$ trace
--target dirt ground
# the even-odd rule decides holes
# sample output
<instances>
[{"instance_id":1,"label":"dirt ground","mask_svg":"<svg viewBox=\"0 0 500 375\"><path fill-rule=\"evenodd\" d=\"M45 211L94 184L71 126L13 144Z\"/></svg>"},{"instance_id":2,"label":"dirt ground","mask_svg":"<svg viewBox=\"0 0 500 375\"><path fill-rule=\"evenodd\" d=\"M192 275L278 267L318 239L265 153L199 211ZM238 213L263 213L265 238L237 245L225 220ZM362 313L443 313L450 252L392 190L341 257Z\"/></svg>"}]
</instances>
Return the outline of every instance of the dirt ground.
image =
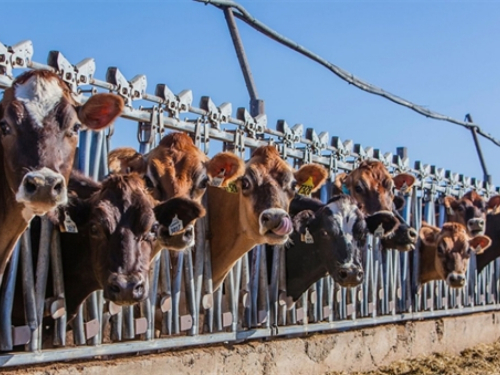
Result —
<instances>
[{"instance_id":1,"label":"dirt ground","mask_svg":"<svg viewBox=\"0 0 500 375\"><path fill-rule=\"evenodd\" d=\"M329 372L324 375L439 375L500 375L500 342L490 345L480 345L473 348L462 351L459 356L442 354L434 354L430 356L419 357L415 359L398 361L388 366L379 369L375 371L365 372Z\"/></svg>"}]
</instances>

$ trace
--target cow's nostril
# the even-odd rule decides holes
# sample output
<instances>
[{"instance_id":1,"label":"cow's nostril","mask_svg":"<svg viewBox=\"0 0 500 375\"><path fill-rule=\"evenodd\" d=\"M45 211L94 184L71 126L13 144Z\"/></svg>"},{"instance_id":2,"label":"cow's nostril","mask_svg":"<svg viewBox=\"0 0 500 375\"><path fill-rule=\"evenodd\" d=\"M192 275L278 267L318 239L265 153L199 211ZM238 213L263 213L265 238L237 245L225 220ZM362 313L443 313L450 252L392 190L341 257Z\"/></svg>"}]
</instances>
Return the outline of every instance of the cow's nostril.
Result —
<instances>
[{"instance_id":1,"label":"cow's nostril","mask_svg":"<svg viewBox=\"0 0 500 375\"><path fill-rule=\"evenodd\" d=\"M263 214L261 218L262 223L267 223L270 219L270 215L268 214Z\"/></svg>"},{"instance_id":2,"label":"cow's nostril","mask_svg":"<svg viewBox=\"0 0 500 375\"><path fill-rule=\"evenodd\" d=\"M119 294L121 290L119 286L115 284L113 284L109 286L110 293L111 292L117 294Z\"/></svg>"},{"instance_id":3,"label":"cow's nostril","mask_svg":"<svg viewBox=\"0 0 500 375\"><path fill-rule=\"evenodd\" d=\"M357 275L358 280L361 280L362 279L364 275L363 271L359 271Z\"/></svg>"},{"instance_id":4,"label":"cow's nostril","mask_svg":"<svg viewBox=\"0 0 500 375\"><path fill-rule=\"evenodd\" d=\"M144 292L144 286L141 282L140 284L137 284L134 288L134 293L138 295L142 295Z\"/></svg>"},{"instance_id":5,"label":"cow's nostril","mask_svg":"<svg viewBox=\"0 0 500 375\"><path fill-rule=\"evenodd\" d=\"M62 192L63 187L62 183L58 183L53 187L55 188L53 188L56 193L59 194Z\"/></svg>"},{"instance_id":6,"label":"cow's nostril","mask_svg":"<svg viewBox=\"0 0 500 375\"><path fill-rule=\"evenodd\" d=\"M343 279L347 278L348 274L349 273L345 270L341 270L340 272L339 270L339 276L342 280Z\"/></svg>"},{"instance_id":7,"label":"cow's nostril","mask_svg":"<svg viewBox=\"0 0 500 375\"><path fill-rule=\"evenodd\" d=\"M30 194L33 194L37 189L37 185L29 181L26 181L25 184L25 191Z\"/></svg>"},{"instance_id":8,"label":"cow's nostril","mask_svg":"<svg viewBox=\"0 0 500 375\"><path fill-rule=\"evenodd\" d=\"M412 239L416 239L417 237L417 231L415 230L416 229L410 228L408 232L409 237Z\"/></svg>"}]
</instances>

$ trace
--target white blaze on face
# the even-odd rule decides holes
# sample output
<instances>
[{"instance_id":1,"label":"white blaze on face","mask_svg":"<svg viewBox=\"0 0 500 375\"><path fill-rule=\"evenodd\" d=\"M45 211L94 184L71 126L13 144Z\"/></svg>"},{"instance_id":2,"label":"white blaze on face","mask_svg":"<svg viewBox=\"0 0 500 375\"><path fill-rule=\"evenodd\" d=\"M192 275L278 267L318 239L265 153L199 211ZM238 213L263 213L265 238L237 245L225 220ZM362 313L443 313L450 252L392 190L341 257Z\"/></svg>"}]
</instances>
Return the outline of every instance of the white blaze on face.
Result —
<instances>
[{"instance_id":1,"label":"white blaze on face","mask_svg":"<svg viewBox=\"0 0 500 375\"><path fill-rule=\"evenodd\" d=\"M358 217L356 213L357 207L356 205L351 203L348 199L339 199L335 201L328 204L327 206L331 211L333 215L334 220L339 224L343 235L348 242L352 243L353 247L357 247L357 243L353 242L353 228L355 224ZM353 263L352 254L351 255L351 259L344 266L348 266Z\"/></svg>"},{"instance_id":2,"label":"white blaze on face","mask_svg":"<svg viewBox=\"0 0 500 375\"><path fill-rule=\"evenodd\" d=\"M25 82L16 85L14 91L16 99L24 104L31 118L37 126L43 127L43 121L48 114L61 100L63 96L63 90L56 78L43 79L34 75Z\"/></svg>"}]
</instances>

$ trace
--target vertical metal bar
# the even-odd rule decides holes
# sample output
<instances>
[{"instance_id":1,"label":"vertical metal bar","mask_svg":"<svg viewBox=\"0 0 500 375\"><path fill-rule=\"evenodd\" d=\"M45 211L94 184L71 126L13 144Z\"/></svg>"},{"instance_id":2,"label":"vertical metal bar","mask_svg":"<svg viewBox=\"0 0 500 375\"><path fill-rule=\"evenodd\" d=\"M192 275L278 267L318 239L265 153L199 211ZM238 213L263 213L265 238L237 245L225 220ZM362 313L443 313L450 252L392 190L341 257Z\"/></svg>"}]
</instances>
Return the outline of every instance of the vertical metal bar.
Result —
<instances>
[{"instance_id":1,"label":"vertical metal bar","mask_svg":"<svg viewBox=\"0 0 500 375\"><path fill-rule=\"evenodd\" d=\"M0 297L0 351L9 351L13 349L12 326L12 313L15 291L17 272L19 260L20 248L20 241L18 241L11 258L3 281Z\"/></svg>"},{"instance_id":2,"label":"vertical metal bar","mask_svg":"<svg viewBox=\"0 0 500 375\"><path fill-rule=\"evenodd\" d=\"M88 130L80 131L79 142L79 155L78 153L79 161L79 170L83 172L86 176L90 176L90 162L89 164L90 157L91 143L92 131Z\"/></svg>"},{"instance_id":3,"label":"vertical metal bar","mask_svg":"<svg viewBox=\"0 0 500 375\"><path fill-rule=\"evenodd\" d=\"M477 129L476 127L472 127L470 128L472 135L473 139L481 166L483 171L483 175L484 181L487 181L490 185L492 184L492 180L491 176L488 172L485 160L482 151L481 146L479 140L477 136ZM467 122L474 123L470 114L466 114L465 117L465 121Z\"/></svg>"},{"instance_id":4,"label":"vertical metal bar","mask_svg":"<svg viewBox=\"0 0 500 375\"><path fill-rule=\"evenodd\" d=\"M215 304L212 279L211 258L210 247L210 243L206 238L204 241L205 245L204 249L205 253L205 257L203 266L204 268L204 277L203 275L204 283L204 299L212 300L210 306L206 305L205 307L204 322L204 328L210 333L212 333L214 329L214 324ZM208 220L206 223L208 228Z\"/></svg>"},{"instance_id":5,"label":"vertical metal bar","mask_svg":"<svg viewBox=\"0 0 500 375\"><path fill-rule=\"evenodd\" d=\"M232 9L228 7L224 8L224 13L238 59L245 81L250 98L250 115L255 116L264 113L264 102L258 99L258 94L244 49L234 17Z\"/></svg>"},{"instance_id":6,"label":"vertical metal bar","mask_svg":"<svg viewBox=\"0 0 500 375\"><path fill-rule=\"evenodd\" d=\"M124 306L122 307L123 319L123 338L126 340L131 340L135 338L134 314L134 310L133 306Z\"/></svg>"},{"instance_id":7,"label":"vertical metal bar","mask_svg":"<svg viewBox=\"0 0 500 375\"><path fill-rule=\"evenodd\" d=\"M182 274L184 258L184 252L171 252L171 257L177 260L175 262L171 262L174 264L173 271L172 297L172 308L173 330L174 334L180 333L180 300L181 286Z\"/></svg>"},{"instance_id":8,"label":"vertical metal bar","mask_svg":"<svg viewBox=\"0 0 500 375\"><path fill-rule=\"evenodd\" d=\"M63 272L61 253L60 236L58 229L54 228L53 227L51 239L50 253L53 281L54 297L63 303L62 308L64 308L64 312L60 317L56 319L53 344L56 346L66 346L66 331L67 319L65 298L65 294Z\"/></svg>"},{"instance_id":9,"label":"vertical metal bar","mask_svg":"<svg viewBox=\"0 0 500 375\"><path fill-rule=\"evenodd\" d=\"M99 321L99 327L101 327L99 315L98 292L93 292L87 299L87 303L86 303L89 321L93 321L95 320ZM99 328L99 332L88 340L90 345L99 345L101 342L101 332Z\"/></svg>"},{"instance_id":10,"label":"vertical metal bar","mask_svg":"<svg viewBox=\"0 0 500 375\"><path fill-rule=\"evenodd\" d=\"M83 314L83 308L84 304L83 303L77 308L77 313L75 317L72 322L72 328L74 341L75 345L81 346L86 344L86 340L84 331Z\"/></svg>"},{"instance_id":11,"label":"vertical metal bar","mask_svg":"<svg viewBox=\"0 0 500 375\"><path fill-rule=\"evenodd\" d=\"M264 327L269 328L270 324L269 298L268 285L267 268L265 252L265 245L260 245L257 250L261 253L259 265L260 268L259 273L259 296L258 307L259 321Z\"/></svg>"},{"instance_id":12,"label":"vertical metal bar","mask_svg":"<svg viewBox=\"0 0 500 375\"><path fill-rule=\"evenodd\" d=\"M36 273L35 296L36 299L38 327L38 341L40 350L43 340L42 335L43 329L42 324L44 315L45 301L45 295L48 276L49 264L50 260L49 255L49 251L51 239L52 227L52 223L45 216L41 218L40 235Z\"/></svg>"},{"instance_id":13,"label":"vertical metal bar","mask_svg":"<svg viewBox=\"0 0 500 375\"><path fill-rule=\"evenodd\" d=\"M162 310L163 314L162 323L162 333L170 335L172 332L172 299L171 276L171 271L170 252L165 249L161 251L160 260L160 287L162 295Z\"/></svg>"},{"instance_id":14,"label":"vertical metal bar","mask_svg":"<svg viewBox=\"0 0 500 375\"><path fill-rule=\"evenodd\" d=\"M148 320L148 328L145 334L145 339L150 340L154 339L155 335L155 316L157 301L158 287L160 268L160 253L154 257L151 263L150 278L150 289L149 298L145 302L144 308L146 312L145 314Z\"/></svg>"},{"instance_id":15,"label":"vertical metal bar","mask_svg":"<svg viewBox=\"0 0 500 375\"><path fill-rule=\"evenodd\" d=\"M187 301L188 309L192 317L193 321L192 326L188 332L191 335L195 335L198 330L198 322L199 318L198 309L196 304L195 289L194 275L193 268L192 251L193 250L189 249L185 251L186 257L184 264L184 271L185 285Z\"/></svg>"},{"instance_id":16,"label":"vertical metal bar","mask_svg":"<svg viewBox=\"0 0 500 375\"><path fill-rule=\"evenodd\" d=\"M196 240L194 251L195 251L194 277L195 295L195 303L198 309L200 308L201 304L203 288L203 269L205 257L205 222L206 218L202 218L197 221L195 226ZM204 327L200 327L201 315L201 311L198 311L196 319L198 330L194 333L201 333Z\"/></svg>"},{"instance_id":17,"label":"vertical metal bar","mask_svg":"<svg viewBox=\"0 0 500 375\"><path fill-rule=\"evenodd\" d=\"M104 136L104 131L97 131L92 133L91 147L90 156L90 167L89 174L94 180L98 180L99 176L99 168L102 163L102 159L101 158L103 154L102 152Z\"/></svg>"},{"instance_id":18,"label":"vertical metal bar","mask_svg":"<svg viewBox=\"0 0 500 375\"><path fill-rule=\"evenodd\" d=\"M30 351L35 351L40 349L40 343L38 339L38 326L37 311L34 280L33 263L30 234L29 228L23 234L21 238L21 259L23 276L23 291L25 311L26 320L31 332L31 340L26 349Z\"/></svg>"}]
</instances>

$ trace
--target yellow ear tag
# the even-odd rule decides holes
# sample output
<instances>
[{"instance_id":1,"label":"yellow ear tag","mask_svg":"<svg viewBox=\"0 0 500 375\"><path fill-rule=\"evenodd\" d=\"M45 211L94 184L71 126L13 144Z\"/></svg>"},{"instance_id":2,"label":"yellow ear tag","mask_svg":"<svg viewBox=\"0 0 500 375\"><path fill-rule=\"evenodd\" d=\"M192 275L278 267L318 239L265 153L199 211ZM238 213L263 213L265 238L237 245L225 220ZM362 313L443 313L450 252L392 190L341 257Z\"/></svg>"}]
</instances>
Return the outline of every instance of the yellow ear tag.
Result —
<instances>
[{"instance_id":1,"label":"yellow ear tag","mask_svg":"<svg viewBox=\"0 0 500 375\"><path fill-rule=\"evenodd\" d=\"M309 177L307 181L305 181L303 185L301 185L298 191L298 194L306 196L310 196L312 191L314 187L313 178L311 177Z\"/></svg>"},{"instance_id":2,"label":"yellow ear tag","mask_svg":"<svg viewBox=\"0 0 500 375\"><path fill-rule=\"evenodd\" d=\"M231 193L236 194L238 193L238 189L236 183L234 182L232 182L228 184L226 188L225 188L227 192Z\"/></svg>"}]
</instances>

